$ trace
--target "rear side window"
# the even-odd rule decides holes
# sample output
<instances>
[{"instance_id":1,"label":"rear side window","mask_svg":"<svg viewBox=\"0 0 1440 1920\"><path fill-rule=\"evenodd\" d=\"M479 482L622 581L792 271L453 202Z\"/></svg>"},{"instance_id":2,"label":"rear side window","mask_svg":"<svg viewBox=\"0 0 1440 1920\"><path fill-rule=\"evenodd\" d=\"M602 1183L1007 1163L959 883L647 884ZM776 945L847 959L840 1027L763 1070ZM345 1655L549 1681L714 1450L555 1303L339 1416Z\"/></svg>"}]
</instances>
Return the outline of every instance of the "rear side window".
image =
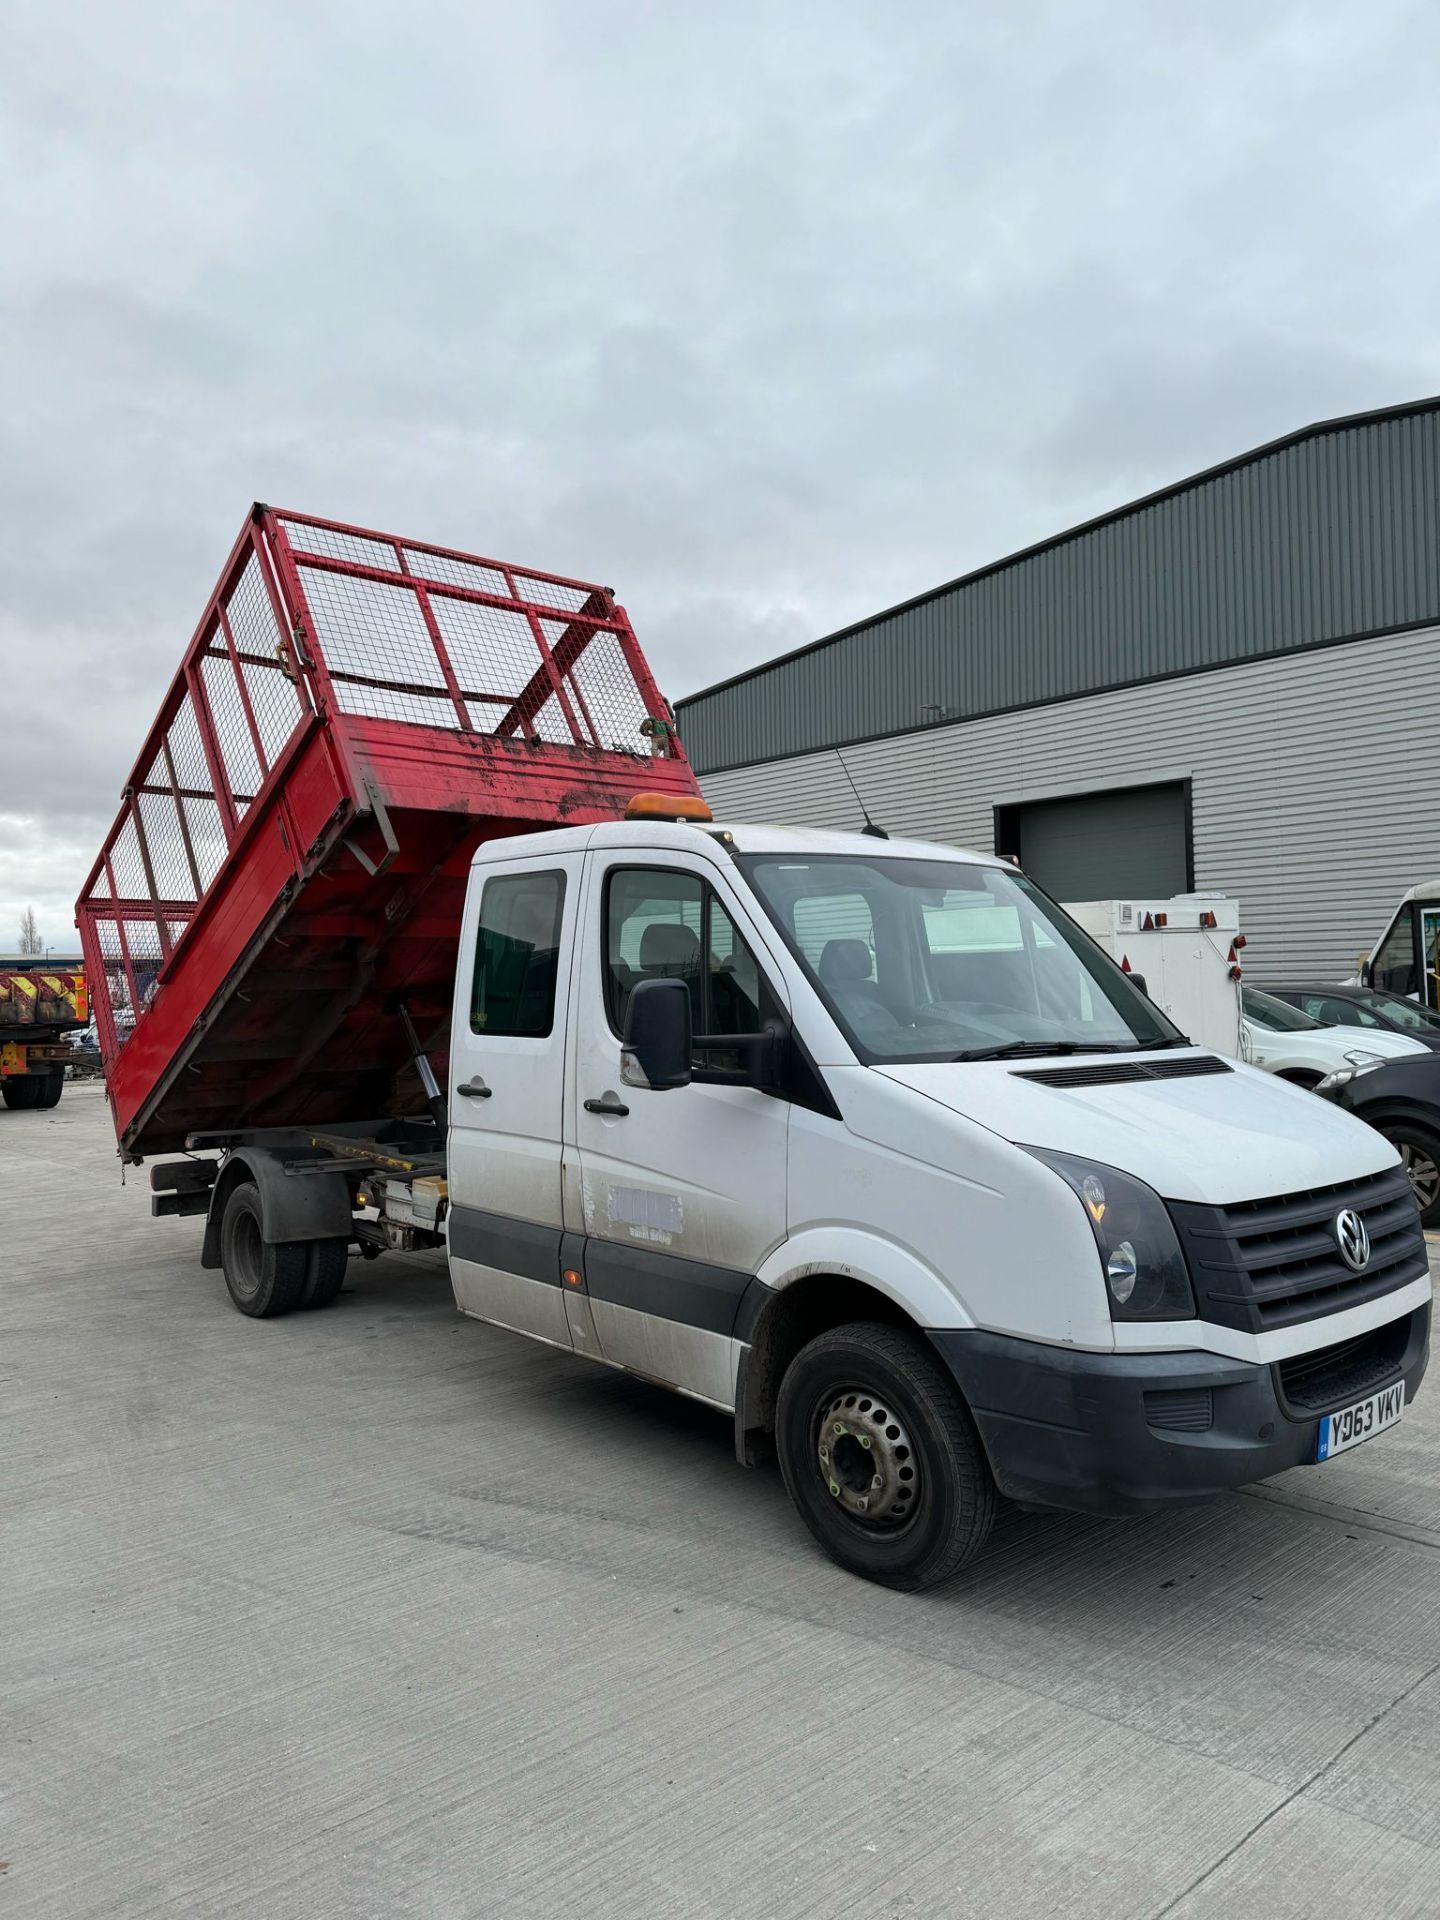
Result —
<instances>
[{"instance_id":1,"label":"rear side window","mask_svg":"<svg viewBox=\"0 0 1440 1920\"><path fill-rule=\"evenodd\" d=\"M547 871L487 878L482 891L471 998L470 1024L473 1032L483 1037L545 1037L553 1028L565 879L564 873Z\"/></svg>"}]
</instances>

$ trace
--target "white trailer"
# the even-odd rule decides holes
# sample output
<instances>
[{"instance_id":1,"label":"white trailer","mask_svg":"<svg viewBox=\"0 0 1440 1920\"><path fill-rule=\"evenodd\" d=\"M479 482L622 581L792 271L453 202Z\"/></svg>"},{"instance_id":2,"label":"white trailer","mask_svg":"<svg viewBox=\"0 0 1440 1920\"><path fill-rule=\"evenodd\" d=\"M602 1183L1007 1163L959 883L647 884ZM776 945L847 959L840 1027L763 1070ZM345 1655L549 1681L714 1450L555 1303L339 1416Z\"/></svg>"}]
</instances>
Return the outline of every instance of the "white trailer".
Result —
<instances>
[{"instance_id":1,"label":"white trailer","mask_svg":"<svg viewBox=\"0 0 1440 1920\"><path fill-rule=\"evenodd\" d=\"M1244 1057L1239 952L1244 947L1238 902L1223 895L1194 893L1161 900L1105 900L1065 904L1065 910L1123 969L1140 979L1150 997L1195 1044L1232 1057Z\"/></svg>"}]
</instances>

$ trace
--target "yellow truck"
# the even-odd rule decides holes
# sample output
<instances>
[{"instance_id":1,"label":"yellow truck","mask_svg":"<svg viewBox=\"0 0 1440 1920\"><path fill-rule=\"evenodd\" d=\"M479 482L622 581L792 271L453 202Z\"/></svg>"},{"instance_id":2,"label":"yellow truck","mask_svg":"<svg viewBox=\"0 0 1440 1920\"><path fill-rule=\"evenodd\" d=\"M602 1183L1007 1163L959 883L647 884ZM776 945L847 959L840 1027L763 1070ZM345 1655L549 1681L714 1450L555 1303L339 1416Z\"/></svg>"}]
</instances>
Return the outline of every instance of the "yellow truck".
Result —
<instances>
[{"instance_id":1,"label":"yellow truck","mask_svg":"<svg viewBox=\"0 0 1440 1920\"><path fill-rule=\"evenodd\" d=\"M0 967L0 1096L8 1109L19 1110L55 1107L62 1094L66 1065L78 1057L64 1036L86 1027L91 1019L86 978L80 970L55 971L38 963Z\"/></svg>"}]
</instances>

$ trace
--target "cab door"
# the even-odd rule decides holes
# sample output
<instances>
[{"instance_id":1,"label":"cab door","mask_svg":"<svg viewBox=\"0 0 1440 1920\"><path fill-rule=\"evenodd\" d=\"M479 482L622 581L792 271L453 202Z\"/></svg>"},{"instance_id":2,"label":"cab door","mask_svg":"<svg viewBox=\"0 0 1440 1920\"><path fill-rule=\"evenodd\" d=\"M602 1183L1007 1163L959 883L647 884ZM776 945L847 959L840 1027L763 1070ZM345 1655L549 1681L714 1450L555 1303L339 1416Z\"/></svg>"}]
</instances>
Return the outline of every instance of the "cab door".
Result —
<instances>
[{"instance_id":1,"label":"cab door","mask_svg":"<svg viewBox=\"0 0 1440 1920\"><path fill-rule=\"evenodd\" d=\"M568 1347L572 1344L561 1284L562 1143L570 983L584 856L580 853L477 865L472 871L462 927L450 1052L448 1249L456 1303L468 1314Z\"/></svg>"},{"instance_id":2,"label":"cab door","mask_svg":"<svg viewBox=\"0 0 1440 1920\"><path fill-rule=\"evenodd\" d=\"M697 1078L685 1087L659 1092L623 1085L620 1074L621 1035L629 993L642 978L681 977L691 994L695 1032L753 1033L788 1015L779 976L743 906L708 863L636 851L591 853L574 992L575 1134L579 1149L584 1233L584 1285L601 1357L725 1407L733 1403L733 1330L740 1297L766 1256L786 1235L788 1102L747 1084L740 1059L697 1054Z\"/></svg>"}]
</instances>

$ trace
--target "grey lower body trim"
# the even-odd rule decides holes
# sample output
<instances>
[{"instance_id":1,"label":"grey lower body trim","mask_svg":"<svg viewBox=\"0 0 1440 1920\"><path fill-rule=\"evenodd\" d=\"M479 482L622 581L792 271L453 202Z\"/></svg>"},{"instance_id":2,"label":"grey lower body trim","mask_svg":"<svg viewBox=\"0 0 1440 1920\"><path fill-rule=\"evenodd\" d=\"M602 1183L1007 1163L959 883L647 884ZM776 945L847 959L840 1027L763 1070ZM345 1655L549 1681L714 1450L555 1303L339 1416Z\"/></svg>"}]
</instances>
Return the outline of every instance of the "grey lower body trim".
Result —
<instances>
[{"instance_id":1,"label":"grey lower body trim","mask_svg":"<svg viewBox=\"0 0 1440 1920\"><path fill-rule=\"evenodd\" d=\"M725 1338L732 1335L740 1302L753 1277L748 1273L683 1258L635 1244L590 1237L585 1244L584 1267L587 1289L593 1302L604 1302Z\"/></svg>"},{"instance_id":2,"label":"grey lower body trim","mask_svg":"<svg viewBox=\"0 0 1440 1920\"><path fill-rule=\"evenodd\" d=\"M525 1221L464 1206L452 1206L449 1215L448 1245L452 1257L525 1278L530 1281L559 1288L562 1284L560 1255L562 1236L561 1228Z\"/></svg>"},{"instance_id":3,"label":"grey lower body trim","mask_svg":"<svg viewBox=\"0 0 1440 1920\"><path fill-rule=\"evenodd\" d=\"M632 1244L562 1233L561 1229L459 1206L451 1209L448 1226L450 1268L457 1304L468 1314L633 1371L728 1411L734 1405L732 1329L752 1275ZM579 1269L584 1279L580 1289L564 1285L564 1268Z\"/></svg>"}]
</instances>

